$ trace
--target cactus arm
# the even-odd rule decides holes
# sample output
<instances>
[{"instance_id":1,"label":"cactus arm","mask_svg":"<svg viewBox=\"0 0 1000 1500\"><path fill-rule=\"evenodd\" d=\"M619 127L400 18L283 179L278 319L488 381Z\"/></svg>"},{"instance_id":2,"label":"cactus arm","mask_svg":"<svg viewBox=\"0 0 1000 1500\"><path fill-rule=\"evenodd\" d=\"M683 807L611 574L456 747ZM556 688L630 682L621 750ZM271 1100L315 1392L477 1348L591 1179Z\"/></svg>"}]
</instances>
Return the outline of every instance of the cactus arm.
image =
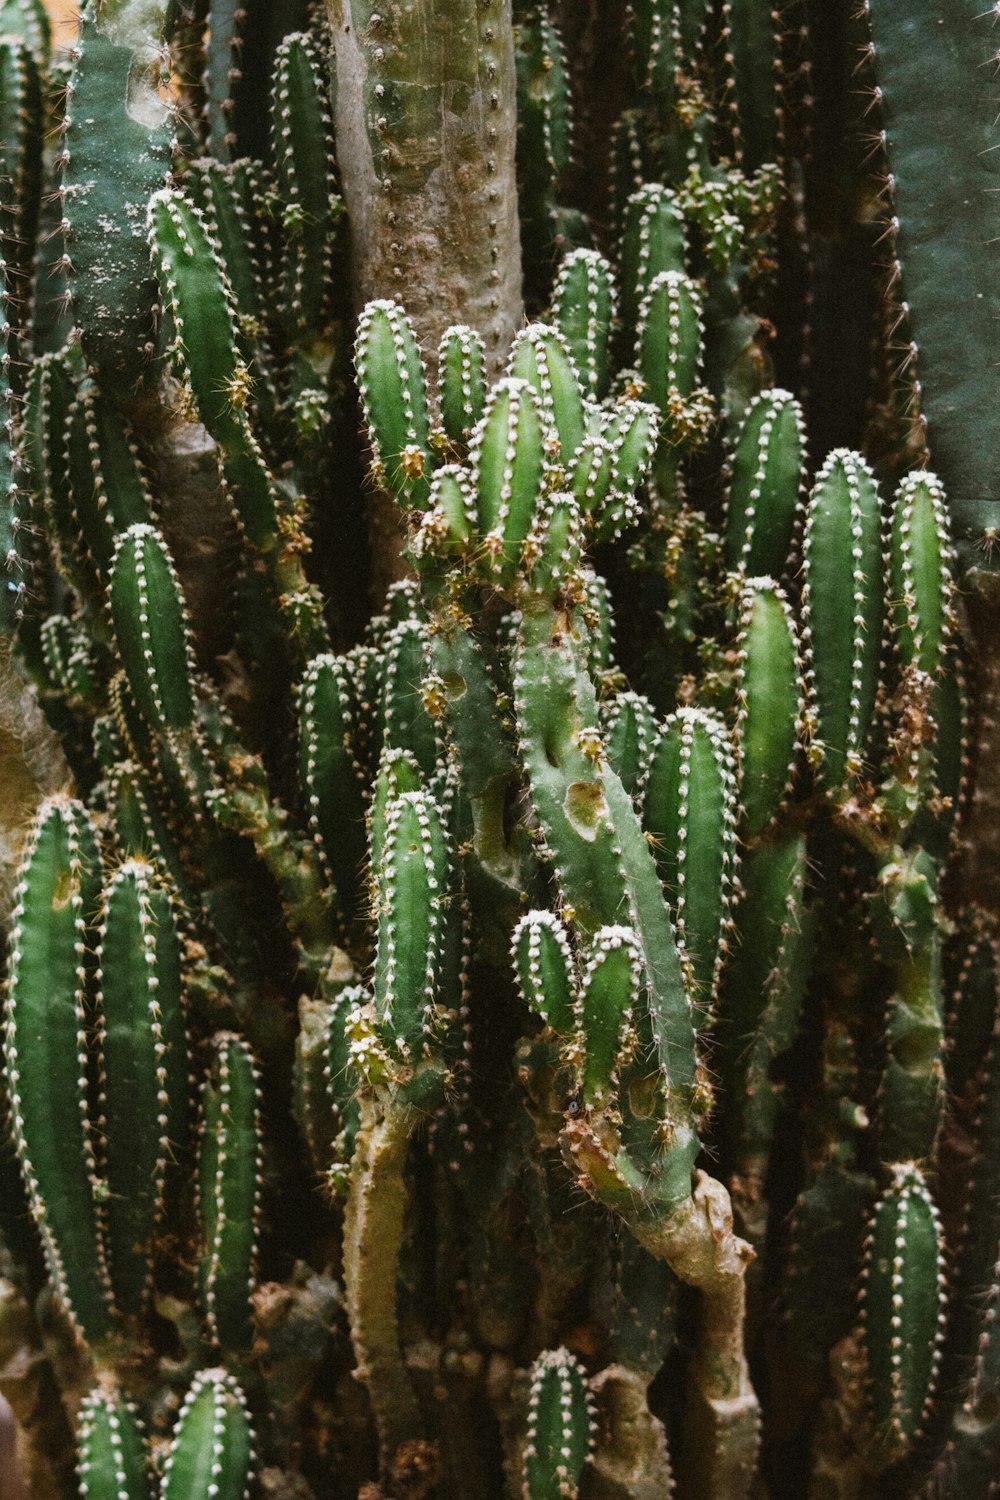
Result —
<instances>
[{"instance_id":1,"label":"cactus arm","mask_svg":"<svg viewBox=\"0 0 1000 1500\"><path fill-rule=\"evenodd\" d=\"M219 1368L200 1371L186 1394L165 1461L161 1500L247 1500L254 1463L253 1432L242 1391L232 1376Z\"/></svg>"},{"instance_id":2,"label":"cactus arm","mask_svg":"<svg viewBox=\"0 0 1000 1500\"><path fill-rule=\"evenodd\" d=\"M203 1305L212 1341L228 1352L246 1355L251 1344L250 1297L255 1275L259 1218L260 1143L259 1086L254 1060L245 1042L234 1034L221 1033L215 1039L212 1069L203 1089L203 1114L199 1177L199 1209L203 1244L199 1273Z\"/></svg>"},{"instance_id":3,"label":"cactus arm","mask_svg":"<svg viewBox=\"0 0 1000 1500\"><path fill-rule=\"evenodd\" d=\"M878 495L870 469L855 455L836 449L828 458L816 481L807 511L805 531L803 608L814 753L824 782L833 792L847 784L862 771L877 689L883 618L883 570L881 524ZM851 591L844 588L845 577L851 577Z\"/></svg>"},{"instance_id":4,"label":"cactus arm","mask_svg":"<svg viewBox=\"0 0 1000 1500\"><path fill-rule=\"evenodd\" d=\"M732 59L739 125L739 142L743 164L749 171L779 160L780 126L778 103L779 33L780 12L769 0L726 0L727 39Z\"/></svg>"},{"instance_id":5,"label":"cactus arm","mask_svg":"<svg viewBox=\"0 0 1000 1500\"><path fill-rule=\"evenodd\" d=\"M531 1369L527 1441L523 1457L523 1500L577 1500L582 1472L590 1457L593 1443L594 1412L584 1370L568 1349L562 1348L540 1354Z\"/></svg>"},{"instance_id":6,"label":"cactus arm","mask_svg":"<svg viewBox=\"0 0 1000 1500\"><path fill-rule=\"evenodd\" d=\"M14 1136L34 1218L39 1228L50 1276L71 1320L89 1342L101 1341L110 1331L111 1291L95 1207L97 1173L86 1110L86 1057L84 1051L87 923L97 906L98 854L93 832L80 805L60 796L42 804L21 872L13 924L5 1028L6 1069Z\"/></svg>"},{"instance_id":7,"label":"cactus arm","mask_svg":"<svg viewBox=\"0 0 1000 1500\"><path fill-rule=\"evenodd\" d=\"M862 1287L862 1330L875 1439L886 1462L905 1453L919 1433L935 1381L943 1316L944 1286L941 1231L938 1216L919 1170L908 1164L895 1168L893 1182L877 1204L870 1229Z\"/></svg>"},{"instance_id":8,"label":"cactus arm","mask_svg":"<svg viewBox=\"0 0 1000 1500\"><path fill-rule=\"evenodd\" d=\"M800 406L788 392L771 389L751 402L736 440L731 463L731 480L727 506L725 545L727 564L732 568L742 565L750 575L763 574L780 578L786 566L801 487L804 452L804 424Z\"/></svg>"},{"instance_id":9,"label":"cactus arm","mask_svg":"<svg viewBox=\"0 0 1000 1500\"><path fill-rule=\"evenodd\" d=\"M78 1473L82 1500L149 1500L150 1489L143 1439L134 1409L114 1388L98 1387L88 1395L81 1407L78 1446Z\"/></svg>"},{"instance_id":10,"label":"cactus arm","mask_svg":"<svg viewBox=\"0 0 1000 1500\"><path fill-rule=\"evenodd\" d=\"M609 345L611 328L616 312L615 288L611 268L606 260L595 251L579 248L562 259L553 296L553 316L574 361L585 395L593 399L603 400L610 383Z\"/></svg>"},{"instance_id":11,"label":"cactus arm","mask_svg":"<svg viewBox=\"0 0 1000 1500\"><path fill-rule=\"evenodd\" d=\"M142 213L152 192L161 186L167 171L172 130L168 106L160 92L167 4L128 0L91 0L83 17L72 80L63 152L65 161L62 191L71 228L68 249L74 272L74 304L87 358L112 389L128 396L153 354L155 289L142 236ZM100 132L91 128L94 119L105 123Z\"/></svg>"},{"instance_id":12,"label":"cactus arm","mask_svg":"<svg viewBox=\"0 0 1000 1500\"><path fill-rule=\"evenodd\" d=\"M359 306L374 297L394 297L402 286L420 337L435 349L447 326L465 321L485 339L491 375L497 372L521 318L519 233L515 177L515 75L510 0L420 0L413 6L398 0L326 0L337 56L336 136L338 161L351 222L354 282Z\"/></svg>"},{"instance_id":13,"label":"cactus arm","mask_svg":"<svg viewBox=\"0 0 1000 1500\"><path fill-rule=\"evenodd\" d=\"M739 712L736 740L740 766L740 798L745 837L753 840L773 820L790 787L804 706L801 682L797 631L786 595L769 579L750 579L741 600L741 630L737 645L739 653Z\"/></svg>"},{"instance_id":14,"label":"cactus arm","mask_svg":"<svg viewBox=\"0 0 1000 1500\"><path fill-rule=\"evenodd\" d=\"M101 1123L108 1194L104 1215L115 1308L125 1317L138 1316L148 1296L153 1268L153 1237L163 1212L168 1166L186 1147L187 1063L183 1013L180 944L170 897L152 881L150 867L134 860L121 865L104 891L98 952L101 1077Z\"/></svg>"}]
</instances>

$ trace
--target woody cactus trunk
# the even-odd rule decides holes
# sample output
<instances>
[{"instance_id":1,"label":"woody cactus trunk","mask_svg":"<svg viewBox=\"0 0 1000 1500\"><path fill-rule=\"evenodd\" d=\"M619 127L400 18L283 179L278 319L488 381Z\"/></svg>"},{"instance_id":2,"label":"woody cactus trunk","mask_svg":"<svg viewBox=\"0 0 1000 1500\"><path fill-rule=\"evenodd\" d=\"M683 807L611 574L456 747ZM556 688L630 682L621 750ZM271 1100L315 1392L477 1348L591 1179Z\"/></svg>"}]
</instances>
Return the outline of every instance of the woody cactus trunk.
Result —
<instances>
[{"instance_id":1,"label":"woody cactus trunk","mask_svg":"<svg viewBox=\"0 0 1000 1500\"><path fill-rule=\"evenodd\" d=\"M997 1027L997 587L995 107L1000 6L852 0L383 0L94 0L54 34L41 0L0 0L1 543L0 874L9 933L2 1046L6 1139L0 1163L0 1386L16 1421L16 1466L0 1474L0 1496L53 1500L573 1500L860 1500L996 1496L1000 1459L1000 1045Z\"/></svg>"}]
</instances>

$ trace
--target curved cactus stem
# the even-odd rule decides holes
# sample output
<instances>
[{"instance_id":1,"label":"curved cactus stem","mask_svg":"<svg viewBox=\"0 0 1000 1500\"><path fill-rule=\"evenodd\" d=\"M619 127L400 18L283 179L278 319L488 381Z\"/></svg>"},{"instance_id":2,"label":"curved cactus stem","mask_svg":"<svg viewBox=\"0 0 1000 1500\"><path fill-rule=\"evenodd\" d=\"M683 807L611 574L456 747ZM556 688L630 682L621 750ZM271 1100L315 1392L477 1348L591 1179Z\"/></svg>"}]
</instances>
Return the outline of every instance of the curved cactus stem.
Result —
<instances>
[{"instance_id":1,"label":"curved cactus stem","mask_svg":"<svg viewBox=\"0 0 1000 1500\"><path fill-rule=\"evenodd\" d=\"M356 1375L367 1387L378 1434L381 1470L389 1473L399 1447L421 1435L422 1423L414 1390L401 1354L397 1308L397 1276L407 1197L403 1176L410 1136L418 1117L413 1109L363 1091L360 1097L360 1122L350 1169L348 1200L345 1214L343 1248L347 1309L356 1361Z\"/></svg>"},{"instance_id":2,"label":"curved cactus stem","mask_svg":"<svg viewBox=\"0 0 1000 1500\"><path fill-rule=\"evenodd\" d=\"M663 1424L648 1408L648 1376L624 1364L612 1363L597 1373L590 1384L596 1419L597 1434L591 1463L594 1476L596 1493L610 1500L668 1500L675 1494L673 1473Z\"/></svg>"}]
</instances>

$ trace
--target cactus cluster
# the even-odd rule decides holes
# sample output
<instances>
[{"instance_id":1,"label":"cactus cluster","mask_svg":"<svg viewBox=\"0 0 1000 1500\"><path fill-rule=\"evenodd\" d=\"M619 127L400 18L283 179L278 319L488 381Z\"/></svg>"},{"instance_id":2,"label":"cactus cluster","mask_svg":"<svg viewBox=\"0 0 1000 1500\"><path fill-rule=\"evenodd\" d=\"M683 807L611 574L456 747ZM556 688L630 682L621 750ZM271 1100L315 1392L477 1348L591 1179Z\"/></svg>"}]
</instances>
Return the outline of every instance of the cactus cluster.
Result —
<instances>
[{"instance_id":1,"label":"cactus cluster","mask_svg":"<svg viewBox=\"0 0 1000 1500\"><path fill-rule=\"evenodd\" d=\"M934 299L937 219L948 256L968 227L937 180L974 192L927 142L955 140L954 103L982 63L984 17L938 22L925 1L872 0L839 40L813 0L648 0L580 6L501 0L87 0L77 26L54 35L41 0L0 0L0 293L3 297L0 684L22 727L0 726L0 767L17 821L5 991L2 1085L8 1125L0 1203L0 1386L19 1418L22 1467L37 1500L293 1500L614 1500L991 1495L1000 1463L997 927L959 856L990 795L970 791L973 713L962 661L975 654L987 701L992 466L985 409L969 410L997 336L985 311ZM831 64L857 43L879 125L858 195L884 167L891 232L867 246L871 276L889 259L870 424L806 446L831 383L820 342L841 238L814 213ZM911 52L941 24L947 77L925 103Z\"/></svg>"}]
</instances>

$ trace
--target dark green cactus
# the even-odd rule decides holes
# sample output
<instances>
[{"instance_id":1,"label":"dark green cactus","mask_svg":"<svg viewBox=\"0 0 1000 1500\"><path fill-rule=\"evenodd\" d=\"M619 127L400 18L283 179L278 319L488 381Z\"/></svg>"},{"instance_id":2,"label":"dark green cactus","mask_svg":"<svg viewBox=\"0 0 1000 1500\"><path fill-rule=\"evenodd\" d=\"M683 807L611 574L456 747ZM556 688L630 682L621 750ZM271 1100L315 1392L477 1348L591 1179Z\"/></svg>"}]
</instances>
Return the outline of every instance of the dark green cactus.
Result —
<instances>
[{"instance_id":1,"label":"dark green cactus","mask_svg":"<svg viewBox=\"0 0 1000 1500\"><path fill-rule=\"evenodd\" d=\"M988 1495L997 1471L997 895L990 866L996 711L992 366L993 7L947 16L875 0L848 25L833 6L675 0L580 6L505 0L88 0L78 31L50 27L38 0L0 0L0 549L0 865L13 875L2 1070L11 1138L0 1196L0 1373L38 1500L238 1500L245 1495L638 1500ZM889 262L877 329L840 273ZM850 177L847 109L867 109L856 143L882 181Z\"/></svg>"}]
</instances>

